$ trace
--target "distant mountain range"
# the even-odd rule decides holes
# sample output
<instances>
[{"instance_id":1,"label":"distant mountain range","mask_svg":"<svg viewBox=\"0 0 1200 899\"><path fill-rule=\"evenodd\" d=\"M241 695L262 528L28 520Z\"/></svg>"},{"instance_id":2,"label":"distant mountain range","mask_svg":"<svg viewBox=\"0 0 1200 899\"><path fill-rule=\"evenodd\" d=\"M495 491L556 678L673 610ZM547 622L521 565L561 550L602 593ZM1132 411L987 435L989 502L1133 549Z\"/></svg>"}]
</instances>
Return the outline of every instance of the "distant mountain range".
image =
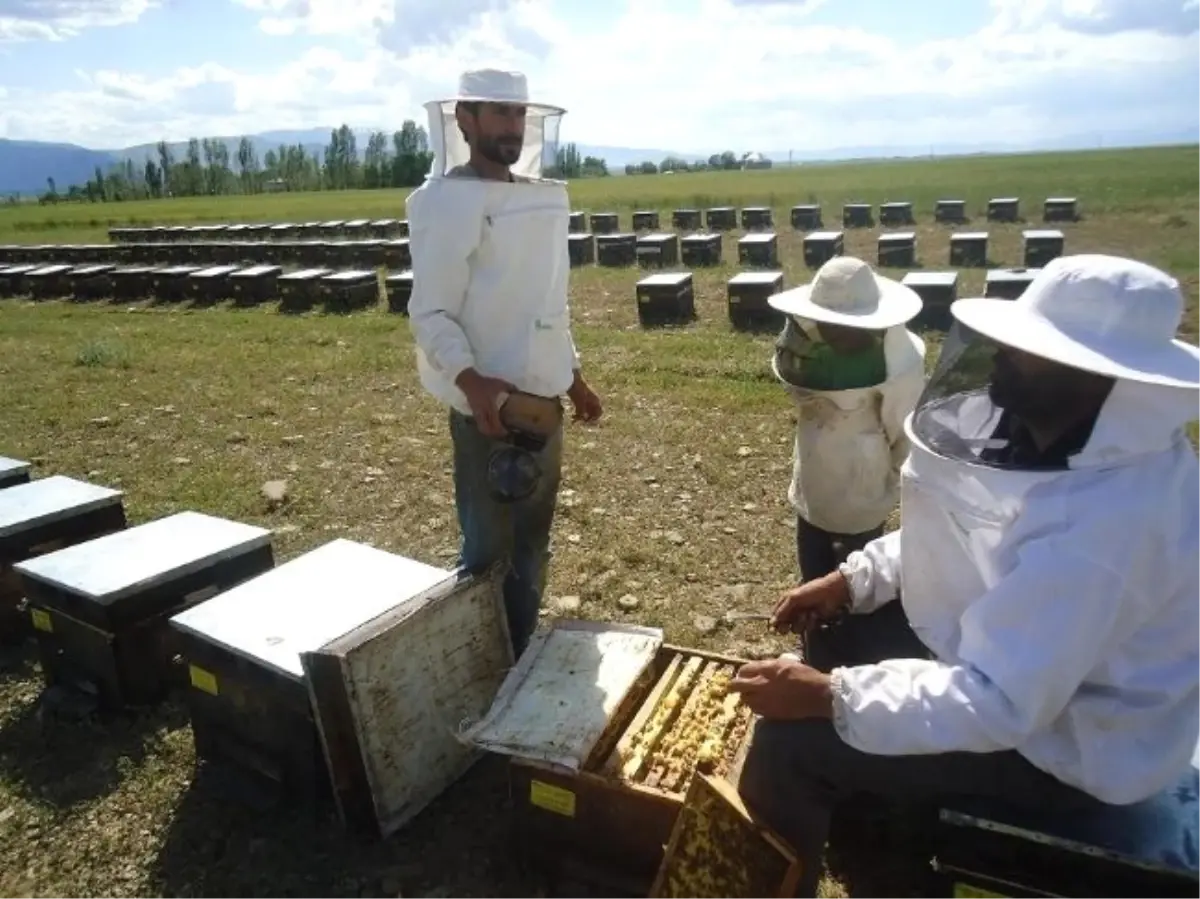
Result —
<instances>
[{"instance_id":1,"label":"distant mountain range","mask_svg":"<svg viewBox=\"0 0 1200 899\"><path fill-rule=\"evenodd\" d=\"M41 193L47 189L47 179L52 177L60 191L91 178L97 165L104 171L111 165L130 158L139 169L148 157L157 159L156 143L113 150L90 149L70 144L0 139L0 195ZM1100 143L1096 134L1050 138L1032 146L992 142L930 146L846 146L800 151L758 150L774 162L807 162L942 155L957 155L1096 148ZM739 153L760 148L722 147L703 152L683 152L659 149L578 145L581 155L602 157L614 173L621 173L625 165L650 160L656 163L669 156L694 162L726 149ZM307 130L269 131L249 136L261 161L267 151L286 145L302 144L310 153L322 151L328 145L332 128L316 128ZM1176 129L1153 133L1109 133L1102 136L1104 146L1137 146L1196 143L1200 137L1195 129ZM187 141L170 143L175 159L184 157ZM355 130L360 156L371 131ZM224 137L233 160L241 137Z\"/></svg>"}]
</instances>

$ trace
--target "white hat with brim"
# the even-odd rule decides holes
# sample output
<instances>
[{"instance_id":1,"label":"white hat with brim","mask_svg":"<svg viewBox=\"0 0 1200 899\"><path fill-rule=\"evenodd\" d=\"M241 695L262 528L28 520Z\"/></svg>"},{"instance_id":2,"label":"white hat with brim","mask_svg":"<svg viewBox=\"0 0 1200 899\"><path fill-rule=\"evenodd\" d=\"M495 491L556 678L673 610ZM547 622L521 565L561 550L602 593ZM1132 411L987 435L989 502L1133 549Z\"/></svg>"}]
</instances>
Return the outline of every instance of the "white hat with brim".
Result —
<instances>
[{"instance_id":1,"label":"white hat with brim","mask_svg":"<svg viewBox=\"0 0 1200 899\"><path fill-rule=\"evenodd\" d=\"M1061 364L1111 378L1192 390L1200 389L1200 348L1175 339L1184 306L1177 280L1144 263L1103 255L1077 255L1058 258L1044 267L1018 299L968 298L952 303L951 312L966 327L994 341Z\"/></svg>"},{"instance_id":2,"label":"white hat with brim","mask_svg":"<svg viewBox=\"0 0 1200 899\"><path fill-rule=\"evenodd\" d=\"M860 329L881 330L906 323L918 315L923 306L920 296L913 290L897 281L878 275L863 260L842 256L829 260L819 270L811 283L770 296L768 300L771 307L785 314L818 322Z\"/></svg>"},{"instance_id":3,"label":"white hat with brim","mask_svg":"<svg viewBox=\"0 0 1200 899\"><path fill-rule=\"evenodd\" d=\"M464 72L460 77L458 91L454 97L428 102L425 107L436 106L448 112L453 110L453 106L460 102L497 103L525 106L528 113L544 116L565 114L566 110L558 105L541 102L534 102L529 99L527 81L525 74L495 69L481 69Z\"/></svg>"}]
</instances>

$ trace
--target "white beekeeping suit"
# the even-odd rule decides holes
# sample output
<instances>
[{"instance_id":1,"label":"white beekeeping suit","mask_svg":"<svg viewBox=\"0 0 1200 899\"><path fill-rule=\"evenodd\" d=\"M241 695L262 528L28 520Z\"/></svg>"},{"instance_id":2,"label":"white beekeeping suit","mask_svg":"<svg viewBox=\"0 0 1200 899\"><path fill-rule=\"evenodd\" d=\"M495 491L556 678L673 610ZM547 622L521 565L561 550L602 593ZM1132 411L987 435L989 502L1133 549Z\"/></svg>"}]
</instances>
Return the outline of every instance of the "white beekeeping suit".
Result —
<instances>
[{"instance_id":1,"label":"white beekeeping suit","mask_svg":"<svg viewBox=\"0 0 1200 899\"><path fill-rule=\"evenodd\" d=\"M970 338L958 346L948 340L938 367L906 427L912 450L902 472L902 528L852 555L841 569L851 586L853 612L868 612L900 595L907 618L937 660L899 660L833 671L836 725L845 742L865 752L890 755L1016 749L1035 766L1105 801L1120 804L1142 800L1168 786L1192 760L1200 730L1197 646L1200 627L1200 535L1197 458L1183 428L1197 417L1198 350L1173 339L1184 307L1177 282L1152 267L1106 256L1073 256L1051 262L1018 301L962 300L952 310ZM1116 380L1084 447L1063 469L1031 470L995 461L1004 442L994 437L1000 414L985 389L991 366L979 336Z\"/></svg>"},{"instance_id":2,"label":"white beekeeping suit","mask_svg":"<svg viewBox=\"0 0 1200 899\"><path fill-rule=\"evenodd\" d=\"M569 205L565 182L543 178L541 173L555 163L561 107L529 102L523 75L484 69L463 75L458 96L426 104L433 161L427 180L407 198L414 285L408 311L417 341L417 365L422 383L437 399L467 415L471 410L454 380L463 369L474 366L481 374L507 380L519 389L545 397L557 397L569 388L578 359L570 332L567 296L569 271L568 241ZM455 107L461 101L516 104L526 106L525 146L508 182L460 176L471 151L456 122Z\"/></svg>"}]
</instances>

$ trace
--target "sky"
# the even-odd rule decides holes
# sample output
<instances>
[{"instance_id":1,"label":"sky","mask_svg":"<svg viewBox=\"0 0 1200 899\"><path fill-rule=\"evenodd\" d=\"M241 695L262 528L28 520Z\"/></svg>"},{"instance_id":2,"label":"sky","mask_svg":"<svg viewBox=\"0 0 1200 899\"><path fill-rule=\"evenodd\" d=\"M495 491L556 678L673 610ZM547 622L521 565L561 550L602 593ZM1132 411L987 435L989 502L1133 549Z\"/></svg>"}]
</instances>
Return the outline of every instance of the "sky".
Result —
<instances>
[{"instance_id":1,"label":"sky","mask_svg":"<svg viewBox=\"0 0 1200 899\"><path fill-rule=\"evenodd\" d=\"M1120 142L1120 135L1169 131L1200 135L1200 0L609 0L593 3L582 0L0 0L0 137L66 142L104 150L157 141L351 124L352 128L395 130L406 117L425 123L422 102L453 95L460 71L493 65L526 73L532 98L566 107L561 138L584 144L694 152L807 149L873 145L937 146L977 141L1035 144L1049 136L1082 135L1095 144Z\"/></svg>"}]
</instances>

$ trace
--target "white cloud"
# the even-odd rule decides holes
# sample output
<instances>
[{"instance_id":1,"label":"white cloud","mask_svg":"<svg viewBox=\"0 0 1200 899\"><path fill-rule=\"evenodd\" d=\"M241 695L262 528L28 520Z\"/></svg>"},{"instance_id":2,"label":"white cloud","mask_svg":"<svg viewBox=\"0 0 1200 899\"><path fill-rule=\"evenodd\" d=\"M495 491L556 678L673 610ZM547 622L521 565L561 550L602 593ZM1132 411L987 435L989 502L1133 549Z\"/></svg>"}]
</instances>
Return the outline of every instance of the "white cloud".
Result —
<instances>
[{"instance_id":1,"label":"white cloud","mask_svg":"<svg viewBox=\"0 0 1200 899\"><path fill-rule=\"evenodd\" d=\"M149 9L159 5L159 0L0 0L0 41L49 40L62 40L91 28L120 25L135 22Z\"/></svg>"},{"instance_id":2,"label":"white cloud","mask_svg":"<svg viewBox=\"0 0 1200 899\"><path fill-rule=\"evenodd\" d=\"M423 122L421 102L452 91L462 69L496 64L526 71L536 97L567 107L563 136L577 142L688 151L817 149L849 145L932 146L985 140L1024 143L1064 134L1110 135L1124 130L1197 129L1197 48L1185 0L992 0L993 19L977 33L907 44L863 25L818 26L810 18L814 0L697 0L685 16L676 0L632 0L599 24L573 25L544 0L234 0L261 14L265 31L352 37L340 50L314 48L271 73L255 74L210 64L152 80L120 70L87 73L82 93L13 90L0 125L11 135L111 146L157 139L339 124L392 129L408 116Z\"/></svg>"}]
</instances>

